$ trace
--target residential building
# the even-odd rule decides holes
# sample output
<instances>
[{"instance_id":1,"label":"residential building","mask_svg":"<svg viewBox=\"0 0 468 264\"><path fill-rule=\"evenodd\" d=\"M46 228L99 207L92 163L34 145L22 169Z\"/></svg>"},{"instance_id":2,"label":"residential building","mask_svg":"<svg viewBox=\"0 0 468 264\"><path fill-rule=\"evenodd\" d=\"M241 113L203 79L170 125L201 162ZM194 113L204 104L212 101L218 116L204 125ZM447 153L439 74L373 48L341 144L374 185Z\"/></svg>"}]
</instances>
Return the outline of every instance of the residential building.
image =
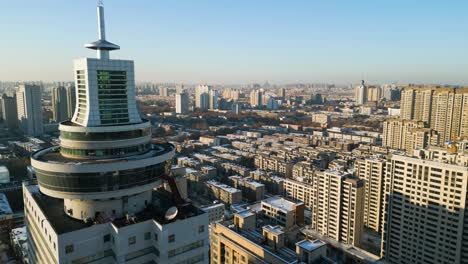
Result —
<instances>
[{"instance_id":1,"label":"residential building","mask_svg":"<svg viewBox=\"0 0 468 264\"><path fill-rule=\"evenodd\" d=\"M52 106L53 120L56 122L60 122L64 121L69 118L68 113L68 100L67 91L65 87L60 86L58 87L54 87L52 91Z\"/></svg>"},{"instance_id":2,"label":"residential building","mask_svg":"<svg viewBox=\"0 0 468 264\"><path fill-rule=\"evenodd\" d=\"M200 208L200 209L208 214L208 217L209 223L217 222L218 221L223 220L224 213L225 209L225 207L224 203L215 203L215 204L204 206Z\"/></svg>"},{"instance_id":3,"label":"residential building","mask_svg":"<svg viewBox=\"0 0 468 264\"><path fill-rule=\"evenodd\" d=\"M364 226L377 232L381 232L381 225L383 202L383 193L385 169L386 161L382 159L372 158L368 158L366 159L360 159L355 161L356 176L364 181L365 186L364 197Z\"/></svg>"},{"instance_id":4,"label":"residential building","mask_svg":"<svg viewBox=\"0 0 468 264\"><path fill-rule=\"evenodd\" d=\"M394 263L413 263L417 264L430 263L468 263L468 220L467 216L468 166L465 148L460 145L460 153L450 149L443 151L429 149L419 158L396 154L390 155L386 170L384 193L384 207L381 255L385 260Z\"/></svg>"},{"instance_id":5,"label":"residential building","mask_svg":"<svg viewBox=\"0 0 468 264\"><path fill-rule=\"evenodd\" d=\"M73 117L76 106L76 91L75 86L71 85L70 85L65 88L66 89L67 101L67 119L71 119Z\"/></svg>"},{"instance_id":6,"label":"residential building","mask_svg":"<svg viewBox=\"0 0 468 264\"><path fill-rule=\"evenodd\" d=\"M261 90L257 89L252 91L251 90L250 97L250 103L251 107L258 107L263 105L263 93Z\"/></svg>"},{"instance_id":7,"label":"residential building","mask_svg":"<svg viewBox=\"0 0 468 264\"><path fill-rule=\"evenodd\" d=\"M1 103L2 117L7 126L9 130L17 129L18 127L17 103L17 101L16 96L9 96L5 94L3 94L1 101Z\"/></svg>"},{"instance_id":8,"label":"residential building","mask_svg":"<svg viewBox=\"0 0 468 264\"><path fill-rule=\"evenodd\" d=\"M265 195L265 185L261 183L255 181L248 177L244 178L245 177L235 176L231 176L228 178L231 183L232 186L242 191L243 197L251 201L258 201L263 199Z\"/></svg>"},{"instance_id":9,"label":"residential building","mask_svg":"<svg viewBox=\"0 0 468 264\"><path fill-rule=\"evenodd\" d=\"M410 120L423 121L428 127L437 131L441 138L441 143L447 141L454 140L468 136L468 88L437 87L427 86L409 86L404 88L401 94L401 118Z\"/></svg>"},{"instance_id":10,"label":"residential building","mask_svg":"<svg viewBox=\"0 0 468 264\"><path fill-rule=\"evenodd\" d=\"M278 196L274 196L261 201L261 208L262 212L270 221L276 225L280 225L286 229L292 228L293 226L302 225L304 224L304 210L305 208L304 203L292 201Z\"/></svg>"},{"instance_id":11,"label":"residential building","mask_svg":"<svg viewBox=\"0 0 468 264\"><path fill-rule=\"evenodd\" d=\"M207 111L210 107L210 93L212 89L212 87L207 85L198 85L195 90L195 107L202 111Z\"/></svg>"},{"instance_id":12,"label":"residential building","mask_svg":"<svg viewBox=\"0 0 468 264\"><path fill-rule=\"evenodd\" d=\"M367 87L364 82L364 80L362 80L361 85L355 87L355 101L357 105L362 105L367 103L368 101L367 97L368 95Z\"/></svg>"},{"instance_id":13,"label":"residential building","mask_svg":"<svg viewBox=\"0 0 468 264\"><path fill-rule=\"evenodd\" d=\"M179 114L185 114L189 112L189 98L188 94L184 91L183 92L176 94L176 113Z\"/></svg>"},{"instance_id":14,"label":"residential building","mask_svg":"<svg viewBox=\"0 0 468 264\"><path fill-rule=\"evenodd\" d=\"M218 182L213 180L205 182L207 187L208 187L209 195L215 199L218 199L224 203L230 205L240 203L242 200L242 191L238 189L229 186Z\"/></svg>"},{"instance_id":15,"label":"residential building","mask_svg":"<svg viewBox=\"0 0 468 264\"><path fill-rule=\"evenodd\" d=\"M424 121L418 121L398 119L388 119L383 122L383 128L382 145L390 148L397 149L409 149L412 147L425 147L427 143L431 142L431 139L427 139L422 141L422 146L414 145L414 136L411 135L413 131L418 131L412 129L417 129L424 128Z\"/></svg>"},{"instance_id":16,"label":"residential building","mask_svg":"<svg viewBox=\"0 0 468 264\"><path fill-rule=\"evenodd\" d=\"M233 220L229 220L217 222L210 225L210 263L218 264L225 263L243 263L262 264L266 263L279 264L288 264L307 263L333 263L326 258L326 251L321 242L313 240L303 240L291 246L286 243L286 240L290 234L284 227L276 225L270 225L258 226L257 215L247 210L235 214ZM309 260L314 262L305 262Z\"/></svg>"},{"instance_id":17,"label":"residential building","mask_svg":"<svg viewBox=\"0 0 468 264\"><path fill-rule=\"evenodd\" d=\"M17 94L16 92L17 106L17 112L19 127L22 132L27 135L32 136L39 136L43 134L43 128L42 105L42 89L38 86L26 84L20 85Z\"/></svg>"},{"instance_id":18,"label":"residential building","mask_svg":"<svg viewBox=\"0 0 468 264\"><path fill-rule=\"evenodd\" d=\"M359 179L352 178L347 174L337 171L326 170L318 172L314 178L314 192L312 228L321 234L340 242L356 246L361 245L363 227L364 209L364 181Z\"/></svg>"}]
</instances>

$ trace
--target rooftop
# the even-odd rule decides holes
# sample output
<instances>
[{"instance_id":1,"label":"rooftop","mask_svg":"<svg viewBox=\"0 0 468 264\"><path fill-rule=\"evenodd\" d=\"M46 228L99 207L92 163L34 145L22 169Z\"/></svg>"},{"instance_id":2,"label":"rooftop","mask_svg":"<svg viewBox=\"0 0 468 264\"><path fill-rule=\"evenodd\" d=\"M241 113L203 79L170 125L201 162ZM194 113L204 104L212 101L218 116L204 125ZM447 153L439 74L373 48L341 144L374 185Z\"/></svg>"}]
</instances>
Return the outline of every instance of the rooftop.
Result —
<instances>
[{"instance_id":1,"label":"rooftop","mask_svg":"<svg viewBox=\"0 0 468 264\"><path fill-rule=\"evenodd\" d=\"M268 198L264 200L262 200L262 205L265 204L267 204L278 209L283 209L289 211L295 210L295 206L302 204L303 203L298 202L298 203L287 200L279 196L273 196L275 197Z\"/></svg>"},{"instance_id":2,"label":"rooftop","mask_svg":"<svg viewBox=\"0 0 468 264\"><path fill-rule=\"evenodd\" d=\"M262 227L257 230L243 230L235 227L232 220L228 220L226 221L216 223L223 226L238 235L251 242L254 246L259 247L268 252L279 260L283 263L297 263L297 256L295 251L291 248L286 247L274 248L268 245L266 240L263 236L261 232L262 232Z\"/></svg>"},{"instance_id":3,"label":"rooftop","mask_svg":"<svg viewBox=\"0 0 468 264\"><path fill-rule=\"evenodd\" d=\"M228 192L233 193L241 192L240 190L232 187L225 184L220 183L216 181L207 181L206 183L210 185L214 186Z\"/></svg>"},{"instance_id":4,"label":"rooftop","mask_svg":"<svg viewBox=\"0 0 468 264\"><path fill-rule=\"evenodd\" d=\"M42 194L39 189L37 185L30 185L25 187L31 192L32 196L57 234L62 234L79 230L91 226L83 221L74 219L68 216L64 211L64 200L55 198Z\"/></svg>"},{"instance_id":5,"label":"rooftop","mask_svg":"<svg viewBox=\"0 0 468 264\"><path fill-rule=\"evenodd\" d=\"M255 216L255 214L248 210L243 210L245 211L241 211L237 213L236 213L239 217L244 218L250 217L251 216Z\"/></svg>"},{"instance_id":6,"label":"rooftop","mask_svg":"<svg viewBox=\"0 0 468 264\"><path fill-rule=\"evenodd\" d=\"M279 235L284 233L284 228L278 225L274 226L270 225L267 225L263 227L263 229L269 231L269 232L274 234Z\"/></svg>"},{"instance_id":7,"label":"rooftop","mask_svg":"<svg viewBox=\"0 0 468 264\"><path fill-rule=\"evenodd\" d=\"M125 218L116 219L112 223L118 228L140 222L143 222L148 220L153 219L157 222L162 225L171 223L176 221L185 219L197 216L203 214L205 212L194 206L188 203L182 206L178 207L178 212L176 217L171 220L167 220L165 216L168 209L176 205L172 197L171 193L165 190L159 190L154 192L153 193L153 203L149 206L143 211L137 214L129 221Z\"/></svg>"},{"instance_id":8,"label":"rooftop","mask_svg":"<svg viewBox=\"0 0 468 264\"><path fill-rule=\"evenodd\" d=\"M315 240L304 239L304 240L297 242L296 245L300 247L306 251L310 252L315 250L321 247L326 245L326 243L322 241L317 239Z\"/></svg>"},{"instance_id":9,"label":"rooftop","mask_svg":"<svg viewBox=\"0 0 468 264\"><path fill-rule=\"evenodd\" d=\"M179 208L179 211L176 218L169 220L165 220L165 214L169 208L175 205L170 193L166 191L153 192L153 203L143 211L133 216L130 222L124 217L116 219L108 219L114 226L118 228L145 221L152 219L163 225L179 220L196 216L205 213L191 204L187 204ZM80 220L74 219L65 214L64 209L64 203L62 199L52 198L41 193L37 185L30 185L25 187L31 192L33 197L57 234L62 234L79 230L93 225L95 223L86 223Z\"/></svg>"}]
</instances>

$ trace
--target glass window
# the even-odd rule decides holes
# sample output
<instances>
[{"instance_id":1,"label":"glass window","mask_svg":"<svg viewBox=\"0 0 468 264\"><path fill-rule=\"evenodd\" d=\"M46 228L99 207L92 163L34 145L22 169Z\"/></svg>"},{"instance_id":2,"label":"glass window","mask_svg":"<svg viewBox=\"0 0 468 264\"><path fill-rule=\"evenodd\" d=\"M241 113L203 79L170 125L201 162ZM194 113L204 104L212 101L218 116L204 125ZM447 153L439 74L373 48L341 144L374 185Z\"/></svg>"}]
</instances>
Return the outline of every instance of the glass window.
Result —
<instances>
[{"instance_id":1,"label":"glass window","mask_svg":"<svg viewBox=\"0 0 468 264\"><path fill-rule=\"evenodd\" d=\"M132 236L128 238L128 244L131 245L135 244L136 242L136 237L134 236Z\"/></svg>"},{"instance_id":2,"label":"glass window","mask_svg":"<svg viewBox=\"0 0 468 264\"><path fill-rule=\"evenodd\" d=\"M168 242L170 243L175 242L175 236L176 235L172 234L168 236Z\"/></svg>"},{"instance_id":3,"label":"glass window","mask_svg":"<svg viewBox=\"0 0 468 264\"><path fill-rule=\"evenodd\" d=\"M110 234L106 234L106 236L105 234L103 238L104 242L105 243L110 241Z\"/></svg>"},{"instance_id":4,"label":"glass window","mask_svg":"<svg viewBox=\"0 0 468 264\"><path fill-rule=\"evenodd\" d=\"M145 241L146 240L150 240L151 238L151 233L150 232L146 232L144 236Z\"/></svg>"},{"instance_id":5,"label":"glass window","mask_svg":"<svg viewBox=\"0 0 468 264\"><path fill-rule=\"evenodd\" d=\"M68 254L73 252L74 250L74 245L72 244L70 245L66 245L65 248L65 253Z\"/></svg>"}]
</instances>

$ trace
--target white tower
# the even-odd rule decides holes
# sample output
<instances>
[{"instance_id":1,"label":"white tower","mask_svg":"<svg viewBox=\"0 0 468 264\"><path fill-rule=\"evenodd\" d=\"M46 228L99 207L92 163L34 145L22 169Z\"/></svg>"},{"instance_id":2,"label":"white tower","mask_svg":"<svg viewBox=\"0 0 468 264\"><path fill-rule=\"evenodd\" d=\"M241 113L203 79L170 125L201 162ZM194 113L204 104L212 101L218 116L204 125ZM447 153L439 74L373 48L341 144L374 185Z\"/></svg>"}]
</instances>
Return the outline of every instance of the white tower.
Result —
<instances>
[{"instance_id":1,"label":"white tower","mask_svg":"<svg viewBox=\"0 0 468 264\"><path fill-rule=\"evenodd\" d=\"M166 179L172 187L177 184L168 175L175 149L173 145L165 143L153 143L150 121L141 119L136 108L133 60L110 60L108 51L118 49L117 45L106 42L102 1L98 8L100 39L86 46L98 51L98 58L86 58L75 60L75 75L77 94L77 109L72 120L59 123L60 146L43 149L32 154L31 163L36 173L38 185L24 185L23 189L28 232L29 236L30 263L186 263L190 260L207 264L208 254L208 216L190 204L184 202L173 187L173 198L162 197L152 189L160 187ZM165 217L165 212L171 208L169 217Z\"/></svg>"}]
</instances>

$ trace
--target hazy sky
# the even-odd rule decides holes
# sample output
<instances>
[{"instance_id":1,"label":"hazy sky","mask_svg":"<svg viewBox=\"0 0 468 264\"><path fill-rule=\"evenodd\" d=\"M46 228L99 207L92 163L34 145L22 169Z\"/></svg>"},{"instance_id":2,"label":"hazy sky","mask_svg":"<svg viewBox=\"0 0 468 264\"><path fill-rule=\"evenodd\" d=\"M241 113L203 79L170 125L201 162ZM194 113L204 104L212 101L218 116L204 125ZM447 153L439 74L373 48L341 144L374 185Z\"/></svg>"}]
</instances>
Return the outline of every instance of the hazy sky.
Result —
<instances>
[{"instance_id":1,"label":"hazy sky","mask_svg":"<svg viewBox=\"0 0 468 264\"><path fill-rule=\"evenodd\" d=\"M363 78L370 82L400 82L468 84L468 0L439 1L377 0L362 1L302 0L105 0L107 39L120 45L122 50L110 53L112 58L133 59L135 63L137 81L232 83L263 82L267 79L270 83L313 82L356 83ZM97 39L95 0L0 0L0 80L72 80L72 59L86 56L95 57L95 52L83 48L84 44Z\"/></svg>"}]
</instances>

